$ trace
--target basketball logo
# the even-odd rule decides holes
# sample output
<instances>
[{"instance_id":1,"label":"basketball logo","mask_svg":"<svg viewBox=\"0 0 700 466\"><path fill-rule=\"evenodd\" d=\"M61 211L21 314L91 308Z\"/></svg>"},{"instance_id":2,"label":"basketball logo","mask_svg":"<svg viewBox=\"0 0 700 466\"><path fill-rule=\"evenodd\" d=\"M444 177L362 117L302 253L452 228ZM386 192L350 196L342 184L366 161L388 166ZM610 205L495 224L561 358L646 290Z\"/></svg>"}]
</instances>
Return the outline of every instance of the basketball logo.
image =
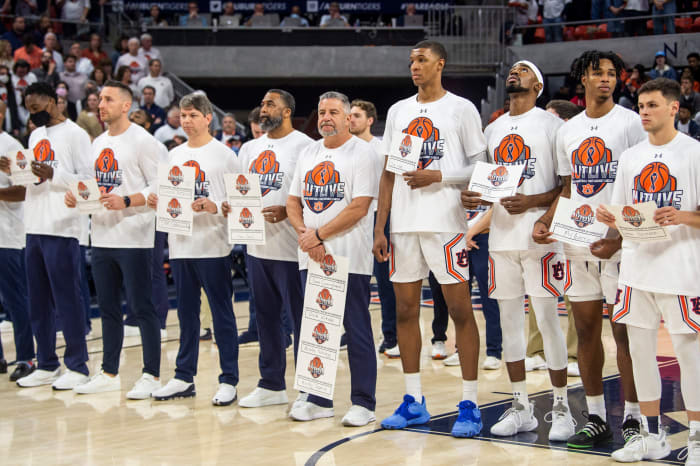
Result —
<instances>
[{"instance_id":1,"label":"basketball logo","mask_svg":"<svg viewBox=\"0 0 700 466\"><path fill-rule=\"evenodd\" d=\"M412 149L412 141L410 136L406 135L403 139L399 147L399 152L401 156L405 158L405 157L409 155Z\"/></svg>"},{"instance_id":2,"label":"basketball logo","mask_svg":"<svg viewBox=\"0 0 700 466\"><path fill-rule=\"evenodd\" d=\"M589 137L582 142L577 149L572 152L572 180L576 187L577 192L584 197L591 197L603 190L607 184L615 182L618 162L613 160L612 151L606 147L605 142L599 137Z\"/></svg>"},{"instance_id":3,"label":"basketball logo","mask_svg":"<svg viewBox=\"0 0 700 466\"><path fill-rule=\"evenodd\" d=\"M508 180L508 170L504 166L500 166L495 169L491 171L487 178L493 186L499 186Z\"/></svg>"},{"instance_id":4,"label":"basketball logo","mask_svg":"<svg viewBox=\"0 0 700 466\"><path fill-rule=\"evenodd\" d=\"M326 310L333 305L333 299L331 294L328 290L324 288L319 293L316 302L322 310Z\"/></svg>"},{"instance_id":5,"label":"basketball logo","mask_svg":"<svg viewBox=\"0 0 700 466\"><path fill-rule=\"evenodd\" d=\"M440 160L444 154L444 140L440 138L440 132L431 119L427 117L422 116L413 119L402 132L419 137L423 139L423 143L418 169L424 169L435 160Z\"/></svg>"},{"instance_id":6,"label":"basketball logo","mask_svg":"<svg viewBox=\"0 0 700 466\"><path fill-rule=\"evenodd\" d=\"M335 261L331 254L326 254L320 264L322 270L326 276L330 276L337 271L337 266Z\"/></svg>"},{"instance_id":7,"label":"basketball logo","mask_svg":"<svg viewBox=\"0 0 700 466\"><path fill-rule=\"evenodd\" d=\"M18 151L16 155L16 165L22 170L23 170L27 167L28 163L23 153Z\"/></svg>"},{"instance_id":8,"label":"basketball logo","mask_svg":"<svg viewBox=\"0 0 700 466\"><path fill-rule=\"evenodd\" d=\"M95 175L98 185L102 193L108 193L122 184L122 171L119 169L118 162L112 149L106 148L101 151L94 164L95 171Z\"/></svg>"},{"instance_id":9,"label":"basketball logo","mask_svg":"<svg viewBox=\"0 0 700 466\"><path fill-rule=\"evenodd\" d=\"M55 154L48 139L42 139L37 143L33 149L34 157L36 161L48 164L55 169L58 165L58 161L55 158ZM40 178L38 182L34 185L38 185L46 181L44 178Z\"/></svg>"},{"instance_id":10,"label":"basketball logo","mask_svg":"<svg viewBox=\"0 0 700 466\"><path fill-rule=\"evenodd\" d=\"M173 218L177 218L178 216L182 214L182 208L179 202L175 197L168 202L167 209L166 209L168 214Z\"/></svg>"},{"instance_id":11,"label":"basketball logo","mask_svg":"<svg viewBox=\"0 0 700 466\"><path fill-rule=\"evenodd\" d=\"M246 195L248 191L249 193L250 187L249 182L245 176L241 174L237 177L236 184L236 188L242 195Z\"/></svg>"},{"instance_id":12,"label":"basketball logo","mask_svg":"<svg viewBox=\"0 0 700 466\"><path fill-rule=\"evenodd\" d=\"M312 336L317 343L322 344L328 341L328 331L326 327L323 323L319 323L313 328Z\"/></svg>"},{"instance_id":13,"label":"basketball logo","mask_svg":"<svg viewBox=\"0 0 700 466\"><path fill-rule=\"evenodd\" d=\"M86 200L90 197L90 192L87 186L82 182L78 182L77 188L79 196Z\"/></svg>"},{"instance_id":14,"label":"basketball logo","mask_svg":"<svg viewBox=\"0 0 700 466\"><path fill-rule=\"evenodd\" d=\"M641 213L637 210L630 206L624 206L621 213L622 213L623 220L629 223L635 227L639 227L644 221L644 218Z\"/></svg>"},{"instance_id":15,"label":"basketball logo","mask_svg":"<svg viewBox=\"0 0 700 466\"><path fill-rule=\"evenodd\" d=\"M318 164L311 170L306 173L303 197L306 205L314 213L320 213L326 210L337 201L344 199L344 193L345 183L340 181L340 173L335 170L334 164L330 161L323 161Z\"/></svg>"},{"instance_id":16,"label":"basketball logo","mask_svg":"<svg viewBox=\"0 0 700 466\"><path fill-rule=\"evenodd\" d=\"M254 219L252 214L248 208L243 208L239 216L239 221L244 228L248 228L254 223Z\"/></svg>"},{"instance_id":17,"label":"basketball logo","mask_svg":"<svg viewBox=\"0 0 700 466\"><path fill-rule=\"evenodd\" d=\"M580 228L584 228L588 226L593 224L595 219L593 210L591 206L587 204L584 204L576 208L571 217L575 224Z\"/></svg>"},{"instance_id":18,"label":"basketball logo","mask_svg":"<svg viewBox=\"0 0 700 466\"><path fill-rule=\"evenodd\" d=\"M200 166L198 162L194 160L189 160L182 165L195 168L195 199L205 197L209 197L209 182L206 178L205 171L201 170Z\"/></svg>"},{"instance_id":19,"label":"basketball logo","mask_svg":"<svg viewBox=\"0 0 700 466\"><path fill-rule=\"evenodd\" d=\"M323 375L324 371L323 363L319 357L314 357L309 363L308 370L313 378L317 378Z\"/></svg>"},{"instance_id":20,"label":"basketball logo","mask_svg":"<svg viewBox=\"0 0 700 466\"><path fill-rule=\"evenodd\" d=\"M276 158L275 152L271 150L265 150L252 162L249 168L249 171L260 175L260 184L262 197L264 196L272 190L281 190L284 173L280 172L280 165Z\"/></svg>"},{"instance_id":21,"label":"basketball logo","mask_svg":"<svg viewBox=\"0 0 700 466\"><path fill-rule=\"evenodd\" d=\"M535 174L535 167L536 159L531 157L531 151L530 147L526 145L522 137L517 134L508 134L503 138L499 144L494 150L494 159L497 164L504 165L525 165L522 175L519 182L518 187L522 184L524 180L532 178Z\"/></svg>"},{"instance_id":22,"label":"basketball logo","mask_svg":"<svg viewBox=\"0 0 700 466\"><path fill-rule=\"evenodd\" d=\"M641 203L654 200L659 208L667 206L672 206L680 210L683 191L677 188L677 181L676 177L672 176L668 166L662 162L655 161L644 166L638 175L634 177L634 182L633 195L634 203Z\"/></svg>"},{"instance_id":23,"label":"basketball logo","mask_svg":"<svg viewBox=\"0 0 700 466\"><path fill-rule=\"evenodd\" d=\"M184 177L180 167L176 166L173 166L170 170L168 174L168 179L171 183L173 186L177 186L183 182L184 181Z\"/></svg>"}]
</instances>

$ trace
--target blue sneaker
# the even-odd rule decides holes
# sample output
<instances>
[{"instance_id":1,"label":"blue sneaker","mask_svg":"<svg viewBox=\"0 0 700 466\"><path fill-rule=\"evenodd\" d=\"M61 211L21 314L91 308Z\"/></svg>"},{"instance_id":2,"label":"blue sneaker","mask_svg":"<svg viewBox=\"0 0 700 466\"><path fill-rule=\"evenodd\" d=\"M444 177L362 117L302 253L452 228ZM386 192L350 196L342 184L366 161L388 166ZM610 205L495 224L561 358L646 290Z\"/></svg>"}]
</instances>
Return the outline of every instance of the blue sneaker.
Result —
<instances>
[{"instance_id":1,"label":"blue sneaker","mask_svg":"<svg viewBox=\"0 0 700 466\"><path fill-rule=\"evenodd\" d=\"M472 401L464 400L457 405L459 409L459 415L453 426L451 433L452 437L464 438L468 438L476 436L481 432L483 425L479 408Z\"/></svg>"},{"instance_id":2,"label":"blue sneaker","mask_svg":"<svg viewBox=\"0 0 700 466\"><path fill-rule=\"evenodd\" d=\"M382 421L381 426L385 429L402 429L408 426L425 424L429 421L431 417L426 408L425 397L422 397L422 403L417 403L413 396L406 394L403 402L393 414Z\"/></svg>"}]
</instances>

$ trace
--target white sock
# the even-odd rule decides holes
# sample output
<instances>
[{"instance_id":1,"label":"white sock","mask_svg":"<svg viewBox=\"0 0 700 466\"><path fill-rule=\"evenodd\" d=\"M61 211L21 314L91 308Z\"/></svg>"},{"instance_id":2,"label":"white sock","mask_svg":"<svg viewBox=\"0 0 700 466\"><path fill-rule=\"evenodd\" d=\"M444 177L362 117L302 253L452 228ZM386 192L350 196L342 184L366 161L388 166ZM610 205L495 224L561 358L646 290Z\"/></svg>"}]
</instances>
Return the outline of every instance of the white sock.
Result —
<instances>
[{"instance_id":1,"label":"white sock","mask_svg":"<svg viewBox=\"0 0 700 466\"><path fill-rule=\"evenodd\" d=\"M607 414L606 411L604 395L601 395L595 396L586 396L586 402L589 414L599 416L605 422Z\"/></svg>"},{"instance_id":2,"label":"white sock","mask_svg":"<svg viewBox=\"0 0 700 466\"><path fill-rule=\"evenodd\" d=\"M690 421L689 426L690 431L689 434L690 436L694 435L699 432L700 432L700 421Z\"/></svg>"},{"instance_id":3,"label":"white sock","mask_svg":"<svg viewBox=\"0 0 700 466\"><path fill-rule=\"evenodd\" d=\"M416 402L421 403L422 401L422 389L421 384L420 373L403 374L405 377L406 393L414 398Z\"/></svg>"},{"instance_id":4,"label":"white sock","mask_svg":"<svg viewBox=\"0 0 700 466\"><path fill-rule=\"evenodd\" d=\"M462 395L462 400L467 400L471 401L478 406L477 397L477 390L478 380L463 380Z\"/></svg>"},{"instance_id":5,"label":"white sock","mask_svg":"<svg viewBox=\"0 0 700 466\"><path fill-rule=\"evenodd\" d=\"M512 382L513 392L513 399L514 397L513 403L518 403L524 407L523 409L527 409L528 405L528 396L527 389L525 380L518 382Z\"/></svg>"},{"instance_id":6,"label":"white sock","mask_svg":"<svg viewBox=\"0 0 700 466\"><path fill-rule=\"evenodd\" d=\"M641 416L640 406L638 402L633 402L625 401L624 406L624 412L623 419L627 419L628 416L632 416L634 419L639 420Z\"/></svg>"},{"instance_id":7,"label":"white sock","mask_svg":"<svg viewBox=\"0 0 700 466\"><path fill-rule=\"evenodd\" d=\"M566 406L568 406L568 397L567 386L562 387L553 387L554 404L561 402Z\"/></svg>"}]
</instances>

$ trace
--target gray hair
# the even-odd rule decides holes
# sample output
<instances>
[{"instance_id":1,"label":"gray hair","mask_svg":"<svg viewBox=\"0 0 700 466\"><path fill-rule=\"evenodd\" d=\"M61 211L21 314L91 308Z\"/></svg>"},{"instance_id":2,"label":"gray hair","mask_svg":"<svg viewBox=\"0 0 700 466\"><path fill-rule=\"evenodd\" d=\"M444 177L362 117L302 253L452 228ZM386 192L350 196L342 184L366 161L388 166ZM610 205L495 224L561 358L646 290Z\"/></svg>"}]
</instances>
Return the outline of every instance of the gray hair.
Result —
<instances>
[{"instance_id":1,"label":"gray hair","mask_svg":"<svg viewBox=\"0 0 700 466\"><path fill-rule=\"evenodd\" d=\"M211 103L207 96L200 92L194 92L184 96L180 101L179 105L181 109L186 109L193 108L201 113L206 116L207 115L213 114L213 108Z\"/></svg>"},{"instance_id":2,"label":"gray hair","mask_svg":"<svg viewBox=\"0 0 700 466\"><path fill-rule=\"evenodd\" d=\"M135 42L140 44L140 42L139 38L134 36L128 39L128 43L130 43Z\"/></svg>"},{"instance_id":3,"label":"gray hair","mask_svg":"<svg viewBox=\"0 0 700 466\"><path fill-rule=\"evenodd\" d=\"M55 33L51 32L47 32L44 36L44 40L45 39L52 36L55 39L57 39L57 37Z\"/></svg>"},{"instance_id":4,"label":"gray hair","mask_svg":"<svg viewBox=\"0 0 700 466\"><path fill-rule=\"evenodd\" d=\"M335 91L329 91L322 94L319 98L319 104L322 100L329 99L335 99L340 101L346 114L350 114L351 110L351 105L349 99L345 94Z\"/></svg>"},{"instance_id":5,"label":"gray hair","mask_svg":"<svg viewBox=\"0 0 700 466\"><path fill-rule=\"evenodd\" d=\"M151 39L152 41L152 37L149 33L145 33L140 36L141 41L142 40L147 39Z\"/></svg>"},{"instance_id":6,"label":"gray hair","mask_svg":"<svg viewBox=\"0 0 700 466\"><path fill-rule=\"evenodd\" d=\"M223 118L231 117L234 121L237 121L235 115L232 113L225 113L223 116Z\"/></svg>"}]
</instances>

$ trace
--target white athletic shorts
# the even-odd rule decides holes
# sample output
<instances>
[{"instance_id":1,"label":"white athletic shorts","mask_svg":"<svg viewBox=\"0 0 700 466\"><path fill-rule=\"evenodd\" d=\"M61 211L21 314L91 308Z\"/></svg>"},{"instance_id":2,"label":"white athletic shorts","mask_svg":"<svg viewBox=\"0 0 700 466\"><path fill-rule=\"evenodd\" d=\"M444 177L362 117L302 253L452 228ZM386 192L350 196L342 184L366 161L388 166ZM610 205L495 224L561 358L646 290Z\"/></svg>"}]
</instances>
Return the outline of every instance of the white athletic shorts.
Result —
<instances>
[{"instance_id":1,"label":"white athletic shorts","mask_svg":"<svg viewBox=\"0 0 700 466\"><path fill-rule=\"evenodd\" d=\"M563 255L558 253L532 250L525 251L494 251L489 254L489 297L495 299L512 299L521 297L526 294L536 297L558 297L563 295L571 283L571 277L568 264Z\"/></svg>"},{"instance_id":2,"label":"white athletic shorts","mask_svg":"<svg viewBox=\"0 0 700 466\"><path fill-rule=\"evenodd\" d=\"M650 292L621 285L618 294L618 301L616 302L612 319L614 322L649 329L658 329L660 322L663 317L665 327L672 334L681 334L700 333L700 297L694 297Z\"/></svg>"},{"instance_id":3,"label":"white athletic shorts","mask_svg":"<svg viewBox=\"0 0 700 466\"><path fill-rule=\"evenodd\" d=\"M599 261L569 260L572 280L571 285L566 294L572 302L582 302L600 300L604 299L606 303L611 304L615 303L618 285L619 269L619 261Z\"/></svg>"},{"instance_id":4,"label":"white athletic shorts","mask_svg":"<svg viewBox=\"0 0 700 466\"><path fill-rule=\"evenodd\" d=\"M413 232L409 233L391 233L390 262L390 281L402 283L413 282L427 278L431 270L440 284L450 284L463 283L469 281L469 269L468 252L466 246L466 235L459 233Z\"/></svg>"}]
</instances>

